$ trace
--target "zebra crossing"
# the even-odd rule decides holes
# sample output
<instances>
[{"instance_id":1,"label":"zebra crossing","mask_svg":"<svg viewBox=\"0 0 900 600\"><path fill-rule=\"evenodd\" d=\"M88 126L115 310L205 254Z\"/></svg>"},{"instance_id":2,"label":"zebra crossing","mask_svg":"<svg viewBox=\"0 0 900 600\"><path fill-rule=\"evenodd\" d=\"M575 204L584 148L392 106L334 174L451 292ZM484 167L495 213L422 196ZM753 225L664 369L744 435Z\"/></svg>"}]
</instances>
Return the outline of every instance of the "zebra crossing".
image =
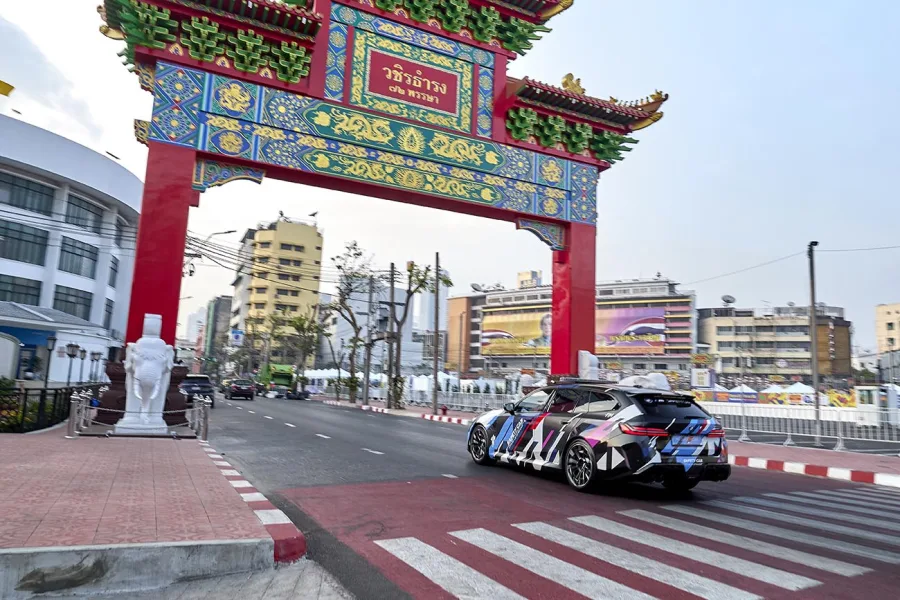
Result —
<instances>
[{"instance_id":1,"label":"zebra crossing","mask_svg":"<svg viewBox=\"0 0 900 600\"><path fill-rule=\"evenodd\" d=\"M433 597L441 591L460 599L505 599L576 597L640 600L691 596L712 600L752 600L800 592L809 594L826 588L831 595L844 584L847 589L835 597L876 599L882 597L854 583L863 578L891 577L900 561L900 491L868 487L775 493L610 511L601 516L593 514L450 531L445 534L376 540L375 545L411 570L402 577L418 577L414 597Z\"/></svg>"}]
</instances>

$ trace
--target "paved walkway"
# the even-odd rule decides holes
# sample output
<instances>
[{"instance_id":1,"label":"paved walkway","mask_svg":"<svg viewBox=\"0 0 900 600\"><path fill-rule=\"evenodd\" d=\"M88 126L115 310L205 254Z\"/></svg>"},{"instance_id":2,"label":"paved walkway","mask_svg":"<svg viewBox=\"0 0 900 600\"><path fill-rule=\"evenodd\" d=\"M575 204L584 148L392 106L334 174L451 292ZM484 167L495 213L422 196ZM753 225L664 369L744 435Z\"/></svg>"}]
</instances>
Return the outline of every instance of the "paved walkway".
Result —
<instances>
[{"instance_id":1,"label":"paved walkway","mask_svg":"<svg viewBox=\"0 0 900 600\"><path fill-rule=\"evenodd\" d=\"M0 548L92 545L209 540L269 539L269 535L253 511L194 440L98 438L64 439L61 431L57 430L35 435L1 434L0 442Z\"/></svg>"}]
</instances>

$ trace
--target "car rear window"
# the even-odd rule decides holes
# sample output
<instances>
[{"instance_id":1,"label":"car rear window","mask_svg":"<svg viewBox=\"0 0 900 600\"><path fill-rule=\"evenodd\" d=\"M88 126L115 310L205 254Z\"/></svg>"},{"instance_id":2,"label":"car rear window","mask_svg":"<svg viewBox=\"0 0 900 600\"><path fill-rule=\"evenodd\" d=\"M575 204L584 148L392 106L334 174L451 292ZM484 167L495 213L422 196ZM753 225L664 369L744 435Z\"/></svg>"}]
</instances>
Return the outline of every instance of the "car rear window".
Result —
<instances>
[{"instance_id":1,"label":"car rear window","mask_svg":"<svg viewBox=\"0 0 900 600\"><path fill-rule=\"evenodd\" d=\"M692 399L687 397L679 398L668 396L639 395L633 397L634 401L645 411L648 416L659 417L668 419L675 418L709 418L709 415L698 406Z\"/></svg>"},{"instance_id":2,"label":"car rear window","mask_svg":"<svg viewBox=\"0 0 900 600\"><path fill-rule=\"evenodd\" d=\"M235 380L231 382L232 384L237 385L250 385L253 383L249 380L242 380L238 379L240 380Z\"/></svg>"},{"instance_id":3,"label":"car rear window","mask_svg":"<svg viewBox=\"0 0 900 600\"><path fill-rule=\"evenodd\" d=\"M187 383L210 383L209 377L201 375L200 376L194 375L189 375L183 380Z\"/></svg>"}]
</instances>

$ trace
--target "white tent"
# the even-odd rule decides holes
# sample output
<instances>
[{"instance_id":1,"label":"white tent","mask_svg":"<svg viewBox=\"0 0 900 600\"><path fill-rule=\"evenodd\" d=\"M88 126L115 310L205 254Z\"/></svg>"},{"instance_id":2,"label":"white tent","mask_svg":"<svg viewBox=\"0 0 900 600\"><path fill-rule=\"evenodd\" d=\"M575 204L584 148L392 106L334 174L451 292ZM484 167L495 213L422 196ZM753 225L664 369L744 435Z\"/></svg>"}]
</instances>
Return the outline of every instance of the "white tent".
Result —
<instances>
[{"instance_id":1,"label":"white tent","mask_svg":"<svg viewBox=\"0 0 900 600\"><path fill-rule=\"evenodd\" d=\"M752 388L751 388L745 384L741 384L740 386L737 386L728 391L732 393L747 394L756 394L757 392Z\"/></svg>"},{"instance_id":2,"label":"white tent","mask_svg":"<svg viewBox=\"0 0 900 600\"><path fill-rule=\"evenodd\" d=\"M763 394L779 394L785 392L785 388L784 387L774 384L767 387L769 388L764 389L759 393Z\"/></svg>"},{"instance_id":3,"label":"white tent","mask_svg":"<svg viewBox=\"0 0 900 600\"><path fill-rule=\"evenodd\" d=\"M814 393L814 389L810 386L804 384L800 382L796 382L784 390L786 393L793 394L803 394L810 395Z\"/></svg>"},{"instance_id":4,"label":"white tent","mask_svg":"<svg viewBox=\"0 0 900 600\"><path fill-rule=\"evenodd\" d=\"M719 384L715 384L714 390L718 392L725 392L729 391L727 388Z\"/></svg>"}]
</instances>

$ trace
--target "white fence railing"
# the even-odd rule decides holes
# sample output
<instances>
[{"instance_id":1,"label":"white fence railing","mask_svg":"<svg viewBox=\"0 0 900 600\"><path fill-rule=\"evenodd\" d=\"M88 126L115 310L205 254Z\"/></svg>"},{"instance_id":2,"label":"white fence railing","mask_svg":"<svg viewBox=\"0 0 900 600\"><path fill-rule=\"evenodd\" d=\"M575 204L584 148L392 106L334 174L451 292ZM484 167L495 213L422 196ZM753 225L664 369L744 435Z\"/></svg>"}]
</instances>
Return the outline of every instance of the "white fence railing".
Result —
<instances>
[{"instance_id":1,"label":"white fence railing","mask_svg":"<svg viewBox=\"0 0 900 600\"><path fill-rule=\"evenodd\" d=\"M438 406L445 406L450 410L478 413L499 408L509 402L516 402L520 399L516 395L494 394L485 394L439 391L438 396ZM433 400L431 391L415 391L405 390L402 400L404 404L412 406L431 407ZM384 401L386 397L386 389L372 388L369 397L370 401ZM349 396L346 390L342 390L339 397L346 400ZM333 387L324 391L327 396L334 396ZM357 402L362 402L361 390L357 397Z\"/></svg>"},{"instance_id":2,"label":"white fence railing","mask_svg":"<svg viewBox=\"0 0 900 600\"><path fill-rule=\"evenodd\" d=\"M700 405L717 418L725 429L739 430L751 437L754 432L785 435L789 442L794 436L816 436L815 406L794 406L704 402ZM886 442L900 443L900 410L865 406L847 408L820 406L820 437Z\"/></svg>"}]
</instances>

